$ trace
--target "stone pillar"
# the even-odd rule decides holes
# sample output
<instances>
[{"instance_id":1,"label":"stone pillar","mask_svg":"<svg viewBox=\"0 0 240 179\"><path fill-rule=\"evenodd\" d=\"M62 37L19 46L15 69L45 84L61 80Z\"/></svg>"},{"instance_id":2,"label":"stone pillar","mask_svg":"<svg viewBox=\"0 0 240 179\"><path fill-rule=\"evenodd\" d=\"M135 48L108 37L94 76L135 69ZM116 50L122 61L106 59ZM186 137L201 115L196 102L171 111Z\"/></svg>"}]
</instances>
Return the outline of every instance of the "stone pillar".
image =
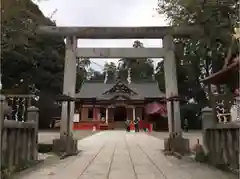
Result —
<instances>
[{"instance_id":1,"label":"stone pillar","mask_svg":"<svg viewBox=\"0 0 240 179\"><path fill-rule=\"evenodd\" d=\"M74 140L73 137L72 131L74 115L75 111L75 102L63 102L62 105L61 118L60 135L60 139L54 139L53 142L53 151L58 152L64 152L64 155L68 156L70 155L74 155L78 152L77 149L77 140ZM66 39L66 45L65 60L64 73L63 90L63 94L71 97L75 97L76 80L77 60L76 55L77 41L76 37L71 36L67 36ZM70 105L68 108L68 103L70 103Z\"/></svg>"},{"instance_id":2,"label":"stone pillar","mask_svg":"<svg viewBox=\"0 0 240 179\"><path fill-rule=\"evenodd\" d=\"M182 138L182 132L180 114L180 106L179 101L167 101L168 121L168 125L169 131L170 133L169 138L164 139L164 149L167 151L178 153L182 155L189 152L189 140L184 138ZM165 78L166 96L167 98L175 96L178 96L177 76L176 69L176 64L174 50L174 46L173 37L170 35L166 35L163 39L163 48L165 49L164 64Z\"/></svg>"},{"instance_id":3,"label":"stone pillar","mask_svg":"<svg viewBox=\"0 0 240 179\"><path fill-rule=\"evenodd\" d=\"M202 118L202 129L204 130L208 128L212 128L215 127L216 123L216 121L214 117L213 116L213 109L208 107L206 107L201 110L202 114L201 116Z\"/></svg>"},{"instance_id":4,"label":"stone pillar","mask_svg":"<svg viewBox=\"0 0 240 179\"><path fill-rule=\"evenodd\" d=\"M105 123L108 124L108 108L107 106L106 111Z\"/></svg>"},{"instance_id":5,"label":"stone pillar","mask_svg":"<svg viewBox=\"0 0 240 179\"><path fill-rule=\"evenodd\" d=\"M163 47L165 50L164 63L165 79L166 93L166 97L168 98L172 96L178 96L177 76L176 71L176 63L175 59L174 48L173 37L170 35L166 35L163 39ZM174 132L181 133L182 131L181 127L180 110L179 102L178 101L174 101L173 103L174 109L174 114L172 114L171 109L171 103L169 100L167 103L168 119L168 123L169 131L170 133ZM172 116L174 116L174 122L173 124L171 120ZM173 126L174 124L174 128Z\"/></svg>"},{"instance_id":6,"label":"stone pillar","mask_svg":"<svg viewBox=\"0 0 240 179\"><path fill-rule=\"evenodd\" d=\"M66 38L66 47L65 58L64 75L63 94L73 97L75 97L76 79L76 62L77 64L76 57L77 39L74 37L69 36L67 37ZM73 102L70 103L70 118L69 125L67 124L68 123L67 110L67 102L63 102L62 105L61 117L61 121L60 136L62 137L66 136L67 131L73 132L72 131L72 126L74 115L75 103ZM67 130L67 129L68 125L69 127L69 130Z\"/></svg>"},{"instance_id":7,"label":"stone pillar","mask_svg":"<svg viewBox=\"0 0 240 179\"><path fill-rule=\"evenodd\" d=\"M31 106L27 108L27 121L34 121L36 123L34 131L33 142L33 158L34 160L38 160L38 131L39 115L39 109L34 106Z\"/></svg>"}]
</instances>

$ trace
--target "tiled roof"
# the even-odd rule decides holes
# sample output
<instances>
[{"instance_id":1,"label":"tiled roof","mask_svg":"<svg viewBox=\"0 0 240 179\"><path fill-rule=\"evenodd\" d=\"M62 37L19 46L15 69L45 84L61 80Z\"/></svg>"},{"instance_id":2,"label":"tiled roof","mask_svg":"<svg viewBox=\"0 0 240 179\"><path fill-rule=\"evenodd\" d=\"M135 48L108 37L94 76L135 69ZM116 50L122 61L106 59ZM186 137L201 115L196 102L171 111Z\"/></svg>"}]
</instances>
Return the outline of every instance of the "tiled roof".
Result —
<instances>
[{"instance_id":1,"label":"tiled roof","mask_svg":"<svg viewBox=\"0 0 240 179\"><path fill-rule=\"evenodd\" d=\"M223 68L219 71L209 76L202 80L201 81L205 83L218 84L225 84L228 80L229 82L229 74L235 70L239 70L240 62L240 57L239 55L232 60L232 61L227 67Z\"/></svg>"},{"instance_id":2,"label":"tiled roof","mask_svg":"<svg viewBox=\"0 0 240 179\"><path fill-rule=\"evenodd\" d=\"M131 98L131 99L135 99L154 98L161 98L165 97L165 94L160 91L158 85L159 84L155 81L151 81L153 82L133 83L129 83L131 84L124 83L124 85L137 94L131 95L125 94L121 92L120 93L112 94L103 94L113 88L116 84L116 82L114 83L109 83L105 84L102 82L85 82L83 83L79 93L76 94L76 98L80 99L83 98L88 98L107 99L111 99L115 96L118 96L125 95Z\"/></svg>"}]
</instances>

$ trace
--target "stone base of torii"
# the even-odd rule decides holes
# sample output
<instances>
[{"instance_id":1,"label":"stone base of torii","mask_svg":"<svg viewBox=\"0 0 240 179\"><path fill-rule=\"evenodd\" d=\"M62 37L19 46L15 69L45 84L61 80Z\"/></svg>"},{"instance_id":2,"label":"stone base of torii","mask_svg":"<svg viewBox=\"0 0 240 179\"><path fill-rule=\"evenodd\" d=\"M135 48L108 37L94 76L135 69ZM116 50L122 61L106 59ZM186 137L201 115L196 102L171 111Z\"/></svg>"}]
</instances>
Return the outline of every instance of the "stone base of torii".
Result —
<instances>
[{"instance_id":1,"label":"stone base of torii","mask_svg":"<svg viewBox=\"0 0 240 179\"><path fill-rule=\"evenodd\" d=\"M168 116L169 119L168 120L172 127L169 130L169 137L164 139L164 151L168 153L169 154L173 154L182 155L186 154L190 152L190 148L189 139L183 138L182 133L183 132L179 130L179 128L176 130L177 125L175 121L174 120L174 102L178 102L183 99L180 99L182 98L175 96L171 96L173 97L166 98L165 101L170 103L171 115Z\"/></svg>"},{"instance_id":2,"label":"stone base of torii","mask_svg":"<svg viewBox=\"0 0 240 179\"><path fill-rule=\"evenodd\" d=\"M67 105L66 118L67 124L66 128L66 132L62 134L61 135L59 139L54 139L53 142L53 151L61 155L62 158L73 155L77 155L78 153L77 144L77 140L73 138L72 130L71 119L71 103L73 103L75 102L75 98L72 97L67 95L59 95L56 100L63 103L61 104L63 105Z\"/></svg>"}]
</instances>

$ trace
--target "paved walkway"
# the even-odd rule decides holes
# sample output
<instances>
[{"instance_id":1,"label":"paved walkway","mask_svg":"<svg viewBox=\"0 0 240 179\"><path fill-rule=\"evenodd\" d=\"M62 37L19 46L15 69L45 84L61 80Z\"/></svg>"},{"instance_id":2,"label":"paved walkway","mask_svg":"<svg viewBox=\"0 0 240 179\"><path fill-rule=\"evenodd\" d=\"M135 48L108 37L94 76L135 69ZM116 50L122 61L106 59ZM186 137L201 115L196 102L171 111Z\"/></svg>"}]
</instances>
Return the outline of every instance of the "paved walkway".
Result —
<instances>
[{"instance_id":1,"label":"paved walkway","mask_svg":"<svg viewBox=\"0 0 240 179\"><path fill-rule=\"evenodd\" d=\"M60 163L41 168L23 177L22 179L98 179L205 179L233 179L235 178L219 170L191 161L179 160L174 157L164 155L161 151L163 148L163 140L150 136L144 133L127 133L124 131L106 131L104 132L100 132L94 135L79 141L78 145L79 149L83 150L78 156L66 158L65 160L61 160Z\"/></svg>"}]
</instances>

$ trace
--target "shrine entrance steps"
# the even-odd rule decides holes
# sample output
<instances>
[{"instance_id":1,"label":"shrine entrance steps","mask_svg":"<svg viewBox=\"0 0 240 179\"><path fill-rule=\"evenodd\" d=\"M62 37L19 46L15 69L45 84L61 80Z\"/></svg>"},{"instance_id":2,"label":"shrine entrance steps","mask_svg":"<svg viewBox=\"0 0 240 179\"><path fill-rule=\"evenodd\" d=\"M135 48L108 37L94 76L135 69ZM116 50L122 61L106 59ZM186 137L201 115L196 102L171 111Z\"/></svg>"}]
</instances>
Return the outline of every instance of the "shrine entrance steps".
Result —
<instances>
[{"instance_id":1,"label":"shrine entrance steps","mask_svg":"<svg viewBox=\"0 0 240 179\"><path fill-rule=\"evenodd\" d=\"M114 124L114 129L125 129L125 121L115 121Z\"/></svg>"}]
</instances>

